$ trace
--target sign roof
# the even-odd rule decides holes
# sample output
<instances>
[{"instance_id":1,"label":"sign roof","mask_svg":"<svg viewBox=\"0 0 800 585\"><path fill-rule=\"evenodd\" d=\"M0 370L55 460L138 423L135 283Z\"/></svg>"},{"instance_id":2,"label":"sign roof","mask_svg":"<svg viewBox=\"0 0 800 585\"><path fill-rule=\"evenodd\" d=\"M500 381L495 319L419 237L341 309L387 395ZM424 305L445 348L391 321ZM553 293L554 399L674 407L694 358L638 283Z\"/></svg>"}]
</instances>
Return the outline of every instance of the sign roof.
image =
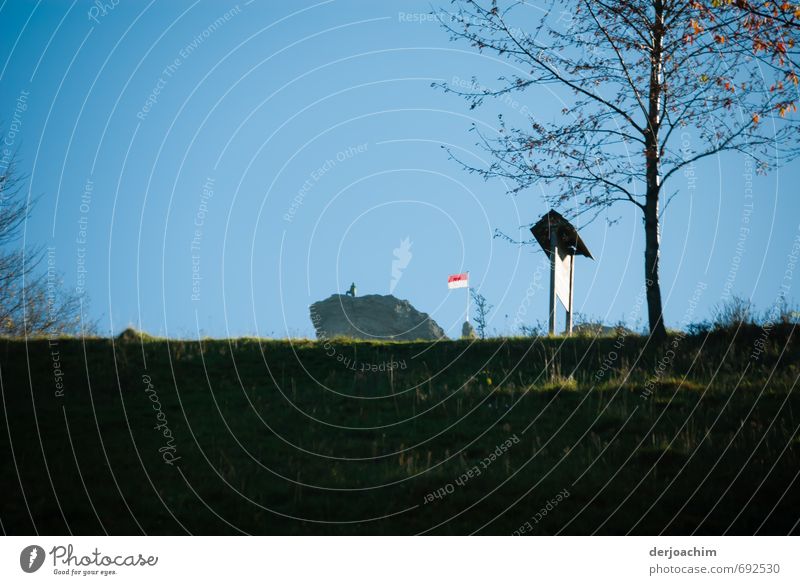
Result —
<instances>
[{"instance_id":1,"label":"sign roof","mask_svg":"<svg viewBox=\"0 0 800 585\"><path fill-rule=\"evenodd\" d=\"M542 217L530 230L533 235L544 251L549 255L550 253L550 230L556 230L557 237L559 242L564 244L566 248L574 250L574 255L582 255L593 259L593 257L574 226L559 213L552 209Z\"/></svg>"}]
</instances>

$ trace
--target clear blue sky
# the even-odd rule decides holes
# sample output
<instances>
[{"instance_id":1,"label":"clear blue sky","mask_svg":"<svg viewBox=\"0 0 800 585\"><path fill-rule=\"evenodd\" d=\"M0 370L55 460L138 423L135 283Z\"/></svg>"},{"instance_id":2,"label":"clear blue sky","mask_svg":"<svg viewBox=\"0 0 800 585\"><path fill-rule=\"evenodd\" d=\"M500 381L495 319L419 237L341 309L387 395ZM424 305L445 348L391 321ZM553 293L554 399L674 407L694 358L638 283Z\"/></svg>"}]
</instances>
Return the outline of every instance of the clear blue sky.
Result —
<instances>
[{"instance_id":1,"label":"clear blue sky","mask_svg":"<svg viewBox=\"0 0 800 585\"><path fill-rule=\"evenodd\" d=\"M470 270L472 283L495 305L490 328L506 334L520 321L547 320L547 275L540 249L517 247L492 237L495 228L527 239L526 227L548 210L538 190L510 197L503 184L466 174L440 147L446 143L476 163L483 156L468 129L472 122L492 127L499 111L512 123L523 123L526 109L542 119L558 115L563 97L541 88L516 96L517 103L494 102L471 112L461 99L429 87L433 81L457 82L475 75L487 83L509 69L507 64L452 43L437 24L425 19L430 2L333 1L329 2L121 1L102 10L92 2L4 1L0 10L0 118L33 194L42 197L26 230L28 244L54 247L57 265L69 287L83 286L103 332L117 332L131 324L155 334L178 336L214 335L312 336L308 305L356 282L360 294L390 292L394 249L408 236L412 255L393 292L434 317L452 337L459 335L465 290L447 291L447 274ZM686 314L699 282L707 283L692 318L705 318L727 289L764 307L775 301L800 217L797 165L753 180L752 199L746 199L742 157L728 156L698 165L694 184L680 176L669 187L679 192L666 212L663 229L662 277L668 326L676 326ZM596 260L577 259L575 299L579 312L605 321L643 325L645 312L635 309L643 277L643 233L638 209L622 204L610 211L614 226L598 220L581 231ZM748 233L737 250L743 211L752 202Z\"/></svg>"}]
</instances>

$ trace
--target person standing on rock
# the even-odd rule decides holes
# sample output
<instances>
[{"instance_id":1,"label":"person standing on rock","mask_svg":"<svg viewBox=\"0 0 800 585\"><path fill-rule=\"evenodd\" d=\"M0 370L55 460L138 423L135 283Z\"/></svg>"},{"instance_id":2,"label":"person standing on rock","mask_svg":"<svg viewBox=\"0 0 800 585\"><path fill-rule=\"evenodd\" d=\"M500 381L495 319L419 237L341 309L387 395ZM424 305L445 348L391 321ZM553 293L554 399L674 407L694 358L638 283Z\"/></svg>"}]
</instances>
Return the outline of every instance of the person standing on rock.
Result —
<instances>
[{"instance_id":1,"label":"person standing on rock","mask_svg":"<svg viewBox=\"0 0 800 585\"><path fill-rule=\"evenodd\" d=\"M354 298L355 298L357 290L355 283L353 282L350 287L348 291L345 294Z\"/></svg>"}]
</instances>

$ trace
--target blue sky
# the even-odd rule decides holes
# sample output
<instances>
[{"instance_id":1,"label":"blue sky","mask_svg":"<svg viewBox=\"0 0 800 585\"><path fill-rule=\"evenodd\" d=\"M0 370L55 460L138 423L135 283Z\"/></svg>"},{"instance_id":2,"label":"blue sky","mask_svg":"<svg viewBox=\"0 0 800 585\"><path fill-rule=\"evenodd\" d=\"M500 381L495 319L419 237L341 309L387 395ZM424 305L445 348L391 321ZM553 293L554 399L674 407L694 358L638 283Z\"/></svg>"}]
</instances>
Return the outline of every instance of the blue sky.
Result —
<instances>
[{"instance_id":1,"label":"blue sky","mask_svg":"<svg viewBox=\"0 0 800 585\"><path fill-rule=\"evenodd\" d=\"M435 80L456 83L476 75L484 84L509 71L508 64L453 43L437 24L425 18L430 2L333 1L329 2L105 2L38 2L17 0L0 7L0 118L38 204L25 232L29 245L52 246L67 287L84 289L102 332L118 332L130 324L155 334L189 337L209 335L312 336L308 305L356 282L360 294L390 292L393 251L409 237L411 257L393 291L433 317L452 337L460 334L465 290L447 291L447 274L469 270L472 283L495 305L489 329L508 334L521 322L547 321L547 274L541 249L515 246L492 237L496 227L515 237L528 238L526 227L548 210L538 189L511 197L503 184L467 174L440 148L444 144L476 163L485 157L468 128L474 122L491 130L499 112L511 123L524 123L528 111L541 118L556 117L568 95L540 88L471 111L461 99L430 87ZM679 192L666 211L663 225L662 282L668 326L706 317L727 291L750 299L763 309L777 296L800 217L797 164L747 182L744 159L733 155L702 162L693 178L678 176L669 187ZM646 313L637 302L643 279L643 232L638 209L622 203L609 212L613 225L601 220L580 228L596 260L577 259L575 300L578 312L609 323L624 319L641 328Z\"/></svg>"}]
</instances>

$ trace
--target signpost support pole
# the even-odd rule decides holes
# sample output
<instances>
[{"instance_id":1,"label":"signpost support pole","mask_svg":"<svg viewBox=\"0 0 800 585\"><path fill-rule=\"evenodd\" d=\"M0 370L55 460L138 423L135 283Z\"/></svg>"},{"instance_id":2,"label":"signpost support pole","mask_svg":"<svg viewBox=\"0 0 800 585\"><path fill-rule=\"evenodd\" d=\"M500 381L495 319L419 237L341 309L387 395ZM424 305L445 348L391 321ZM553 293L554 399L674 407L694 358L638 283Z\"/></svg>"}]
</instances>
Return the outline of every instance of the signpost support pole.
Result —
<instances>
[{"instance_id":1,"label":"signpost support pole","mask_svg":"<svg viewBox=\"0 0 800 585\"><path fill-rule=\"evenodd\" d=\"M574 271L574 263L575 257L574 252L571 251L570 257L569 290L569 305L567 309L566 320L567 320L566 333L568 336L572 334L573 326L573 293Z\"/></svg>"},{"instance_id":2,"label":"signpost support pole","mask_svg":"<svg viewBox=\"0 0 800 585\"><path fill-rule=\"evenodd\" d=\"M556 290L556 260L558 240L555 226L550 226L550 258L551 262L550 281L550 297L549 332L551 335L555 334L556 324L557 299Z\"/></svg>"}]
</instances>

